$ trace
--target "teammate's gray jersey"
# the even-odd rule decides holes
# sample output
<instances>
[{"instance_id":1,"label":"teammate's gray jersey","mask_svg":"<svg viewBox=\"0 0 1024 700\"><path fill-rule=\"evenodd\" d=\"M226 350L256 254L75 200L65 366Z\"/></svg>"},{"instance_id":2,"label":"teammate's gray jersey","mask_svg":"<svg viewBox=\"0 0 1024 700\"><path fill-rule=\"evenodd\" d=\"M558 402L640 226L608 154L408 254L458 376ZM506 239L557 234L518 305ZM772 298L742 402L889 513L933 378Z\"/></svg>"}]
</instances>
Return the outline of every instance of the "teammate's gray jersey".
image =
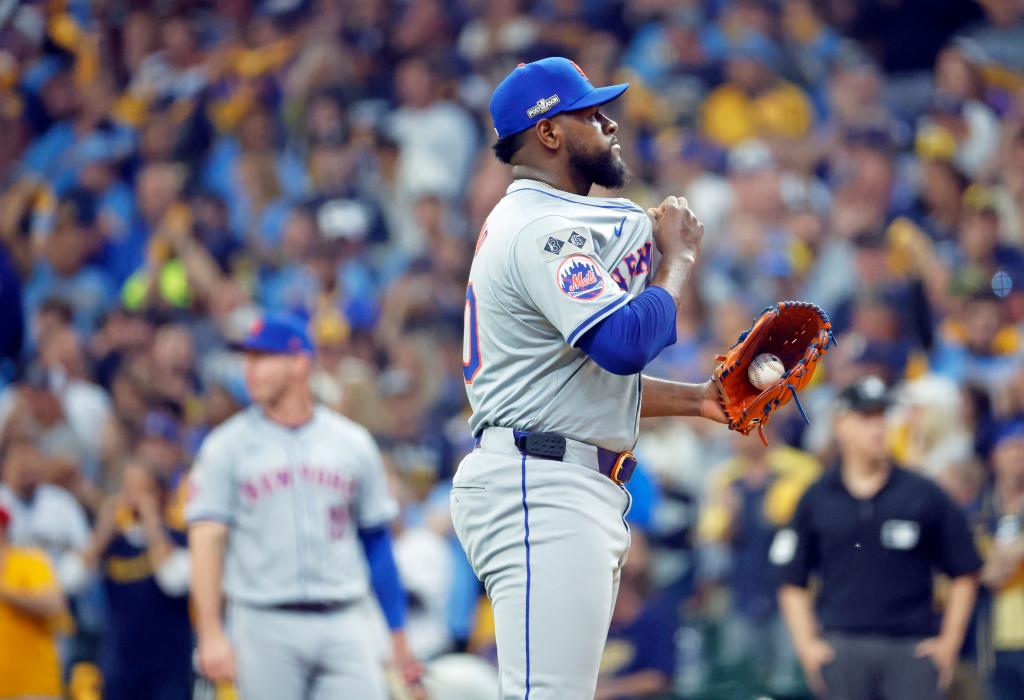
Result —
<instances>
[{"instance_id":1,"label":"teammate's gray jersey","mask_svg":"<svg viewBox=\"0 0 1024 700\"><path fill-rule=\"evenodd\" d=\"M472 414L469 422L474 434L488 426L550 431L617 451L633 448L638 430L641 388L640 375L620 376L606 371L574 346L581 336L648 286L654 252L652 224L644 209L626 199L587 197L556 190L540 182L522 179L513 183L487 219L479 238L470 276L467 297L463 365Z\"/></svg>"},{"instance_id":2,"label":"teammate's gray jersey","mask_svg":"<svg viewBox=\"0 0 1024 700\"><path fill-rule=\"evenodd\" d=\"M397 506L388 491L380 455L368 431L331 410L318 406L311 421L299 428L289 429L267 419L258 407L248 408L211 432L202 445L191 474L186 515L188 521L217 520L230 526L224 569L224 589L231 600L258 605L308 601L345 601L361 597L368 589L366 564L356 530L384 525L397 514Z\"/></svg>"}]
</instances>

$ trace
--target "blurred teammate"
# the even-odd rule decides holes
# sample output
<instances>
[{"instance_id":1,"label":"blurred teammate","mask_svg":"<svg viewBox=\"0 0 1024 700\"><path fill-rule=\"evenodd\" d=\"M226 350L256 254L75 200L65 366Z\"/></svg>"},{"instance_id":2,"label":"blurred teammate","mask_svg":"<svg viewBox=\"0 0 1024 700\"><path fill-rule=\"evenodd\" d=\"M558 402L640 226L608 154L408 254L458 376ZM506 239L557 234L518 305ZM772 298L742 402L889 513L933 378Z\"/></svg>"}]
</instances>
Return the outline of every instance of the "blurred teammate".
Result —
<instances>
[{"instance_id":1,"label":"blurred teammate","mask_svg":"<svg viewBox=\"0 0 1024 700\"><path fill-rule=\"evenodd\" d=\"M324 700L338 698L382 700L386 697L380 666L373 652L359 604L371 583L392 631L394 661L408 682L418 680L420 669L408 651L403 631L405 599L394 561L388 527L398 508L389 494L379 453L369 432L336 413L315 404L309 387L312 345L301 322L289 316L269 316L255 324L244 343L246 382L255 405L216 428L204 441L193 468L187 514L193 565L193 591L201 672L214 682L236 681L240 696L246 700ZM228 601L226 628L222 608L222 591Z\"/></svg>"},{"instance_id":2,"label":"blurred teammate","mask_svg":"<svg viewBox=\"0 0 1024 700\"><path fill-rule=\"evenodd\" d=\"M637 463L632 454L641 416L690 415L723 419L714 384L688 385L640 377L645 365L675 339L677 309L698 253L704 229L684 200L669 196L658 209L645 210L628 200L587 196L593 185L621 188L627 174L617 141L618 126L601 109L629 86L594 87L576 64L564 58L549 58L517 67L495 90L489 106L498 138L496 156L512 166L513 183L487 219L479 237L468 285L465 311L464 378L473 413L469 423L479 445L459 466L451 497L454 528L493 604L502 698L591 700L629 540L624 518L631 498L624 487Z\"/></svg>"},{"instance_id":3,"label":"blurred teammate","mask_svg":"<svg viewBox=\"0 0 1024 700\"><path fill-rule=\"evenodd\" d=\"M876 377L867 377L842 391L834 429L840 450L840 465L812 485L801 499L790 527L777 533L769 555L781 571L780 605L810 687L821 696L842 700L933 700L951 682L975 599L981 562L970 537L965 517L936 484L912 472L894 467L887 453L885 412L889 401L886 386ZM949 598L940 624L933 608L933 575L937 569L951 578ZM819 576L821 584L816 605L808 588L811 575Z\"/></svg>"}]
</instances>

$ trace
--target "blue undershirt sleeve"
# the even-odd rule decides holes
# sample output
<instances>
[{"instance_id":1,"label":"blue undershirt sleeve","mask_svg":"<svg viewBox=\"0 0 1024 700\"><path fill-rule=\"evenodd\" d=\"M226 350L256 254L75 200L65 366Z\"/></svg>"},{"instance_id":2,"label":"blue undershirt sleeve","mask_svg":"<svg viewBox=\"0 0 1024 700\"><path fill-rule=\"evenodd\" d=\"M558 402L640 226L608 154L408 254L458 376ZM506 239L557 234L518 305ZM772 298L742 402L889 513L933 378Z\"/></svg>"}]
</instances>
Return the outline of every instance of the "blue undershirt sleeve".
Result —
<instances>
[{"instance_id":1,"label":"blue undershirt sleeve","mask_svg":"<svg viewBox=\"0 0 1024 700\"><path fill-rule=\"evenodd\" d=\"M663 349L676 342L676 310L675 301L669 293L660 287L652 286L604 319L580 338L577 345L602 368L617 375L639 374Z\"/></svg>"},{"instance_id":2,"label":"blue undershirt sleeve","mask_svg":"<svg viewBox=\"0 0 1024 700\"><path fill-rule=\"evenodd\" d=\"M403 628L406 610L406 600L394 557L390 532L386 526L357 530L369 566L371 585L380 604L390 629L395 630Z\"/></svg>"}]
</instances>

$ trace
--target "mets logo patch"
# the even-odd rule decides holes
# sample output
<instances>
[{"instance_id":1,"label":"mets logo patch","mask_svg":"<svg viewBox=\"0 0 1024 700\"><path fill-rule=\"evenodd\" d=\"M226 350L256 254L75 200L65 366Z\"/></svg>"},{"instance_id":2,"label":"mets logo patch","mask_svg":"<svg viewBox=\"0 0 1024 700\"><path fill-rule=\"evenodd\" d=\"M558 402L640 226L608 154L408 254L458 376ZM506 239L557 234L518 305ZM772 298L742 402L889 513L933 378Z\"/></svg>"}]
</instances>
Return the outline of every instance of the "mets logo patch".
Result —
<instances>
[{"instance_id":1,"label":"mets logo patch","mask_svg":"<svg viewBox=\"0 0 1024 700\"><path fill-rule=\"evenodd\" d=\"M596 298L604 291L604 279L595 263L590 257L578 254L569 256L560 263L557 272L557 281L562 292L571 298L577 300L588 300Z\"/></svg>"}]
</instances>

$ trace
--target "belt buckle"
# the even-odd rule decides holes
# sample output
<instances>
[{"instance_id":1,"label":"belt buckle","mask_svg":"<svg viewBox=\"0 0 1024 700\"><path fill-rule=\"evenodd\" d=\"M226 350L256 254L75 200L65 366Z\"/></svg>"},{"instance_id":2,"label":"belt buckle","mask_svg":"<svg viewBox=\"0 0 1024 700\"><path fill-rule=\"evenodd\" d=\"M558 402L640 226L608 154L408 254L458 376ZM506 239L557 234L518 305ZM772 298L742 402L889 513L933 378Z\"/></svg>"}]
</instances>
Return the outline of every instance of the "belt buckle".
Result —
<instances>
[{"instance_id":1,"label":"belt buckle","mask_svg":"<svg viewBox=\"0 0 1024 700\"><path fill-rule=\"evenodd\" d=\"M634 455L631 451L627 450L619 454L609 474L610 479L618 485L622 485L628 482L636 465L636 459ZM627 471L623 479L621 473L625 468ZM627 468L627 461L629 463Z\"/></svg>"}]
</instances>

